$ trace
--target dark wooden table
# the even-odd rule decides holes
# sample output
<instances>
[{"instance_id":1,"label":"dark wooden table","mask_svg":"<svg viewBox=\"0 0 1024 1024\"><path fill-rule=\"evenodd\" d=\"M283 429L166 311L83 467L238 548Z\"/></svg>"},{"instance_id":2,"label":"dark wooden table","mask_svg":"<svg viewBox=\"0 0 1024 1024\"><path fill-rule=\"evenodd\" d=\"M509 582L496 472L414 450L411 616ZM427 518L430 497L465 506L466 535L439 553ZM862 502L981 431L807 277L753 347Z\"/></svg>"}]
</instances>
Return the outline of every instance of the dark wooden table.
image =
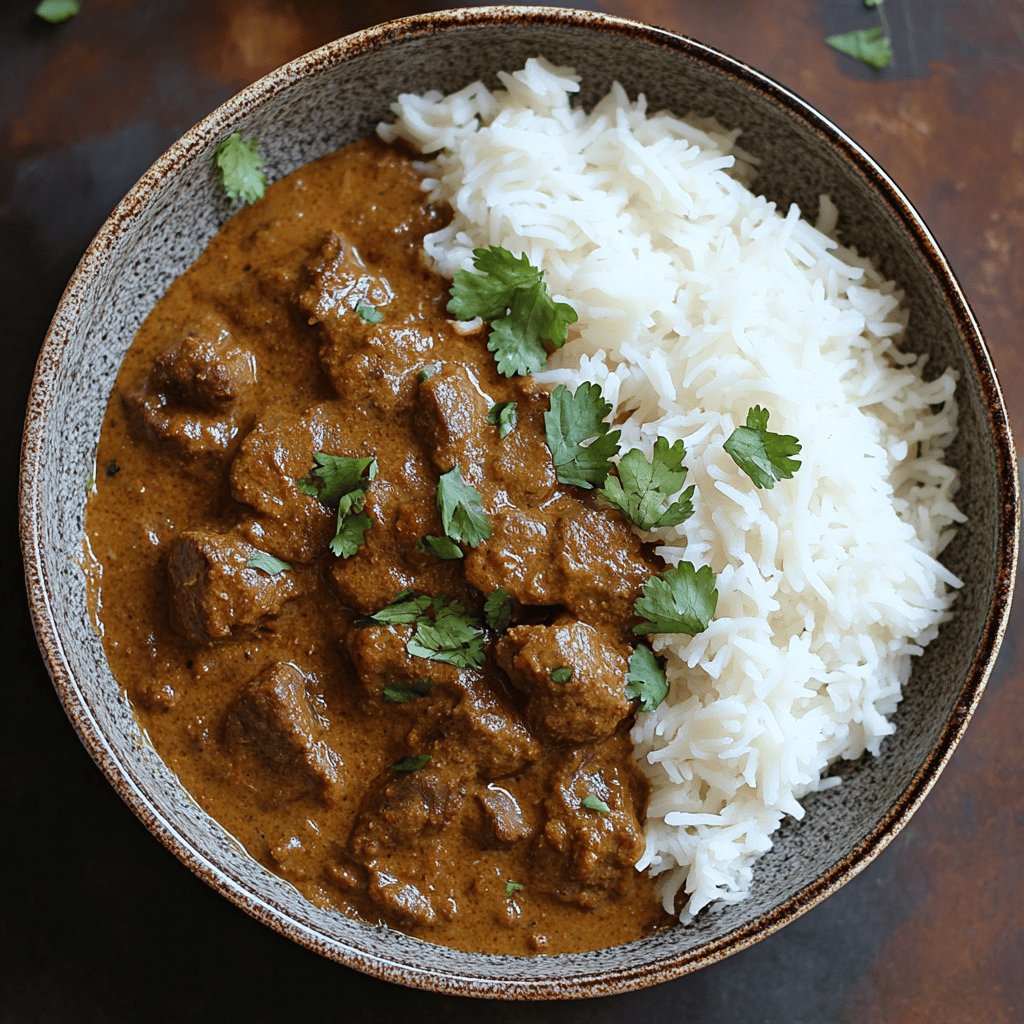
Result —
<instances>
[{"instance_id":1,"label":"dark wooden table","mask_svg":"<svg viewBox=\"0 0 1024 1024\"><path fill-rule=\"evenodd\" d=\"M846 1022L1007 1022L1024 1020L1024 763L1021 734L1024 717L1024 599L1019 599L999 664L964 742L918 815L881 859L820 907L767 941L710 969L640 994L564 1005L492 1005L411 992L370 979L320 959L259 925L205 887L147 834L91 763L63 715L34 644L25 606L12 508L21 418L36 353L64 284L92 235L124 192L182 131L252 79L313 47L373 22L431 9L431 3L307 0L82 0L82 14L61 26L45 25L30 13L35 0L21 0L0 13L0 320L6 496L1 572L6 669L0 713L4 806L0 845L4 874L0 936L0 1022L173 1021L339 1019L366 1021L531 1021ZM761 69L804 96L858 140L892 174L924 215L965 285L998 366L1018 436L1024 426L1024 253L1024 7L1019 0L889 0L883 7L896 52L895 65L878 74L824 47L825 34L876 24L879 16L853 0L619 0L600 9L659 24L697 37Z\"/></svg>"}]
</instances>

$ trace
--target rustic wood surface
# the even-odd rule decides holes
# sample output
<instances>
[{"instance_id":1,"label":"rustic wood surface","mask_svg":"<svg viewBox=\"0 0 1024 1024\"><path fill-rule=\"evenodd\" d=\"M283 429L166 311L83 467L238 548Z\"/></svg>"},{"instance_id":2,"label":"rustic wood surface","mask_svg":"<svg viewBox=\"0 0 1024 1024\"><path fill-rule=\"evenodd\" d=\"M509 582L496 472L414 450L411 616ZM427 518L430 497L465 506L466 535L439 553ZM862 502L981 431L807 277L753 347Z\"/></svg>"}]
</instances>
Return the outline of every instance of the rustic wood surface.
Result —
<instances>
[{"instance_id":1,"label":"rustic wood surface","mask_svg":"<svg viewBox=\"0 0 1024 1024\"><path fill-rule=\"evenodd\" d=\"M12 514L3 521L3 616L8 662L1 716L4 791L2 858L6 868L0 932L0 1022L340 1019L367 1021L533 1021L846 1022L1010 1022L1024 1020L1024 758L1020 736L1024 715L1024 599L1019 598L1002 655L979 711L949 767L908 828L879 860L831 899L774 937L712 968L646 992L559 1006L484 1005L395 988L323 961L252 921L200 883L143 830L90 762L60 710L31 635ZM432 9L432 4L391 1L359 5L333 0L82 0L82 14L58 27L41 23L26 0L4 5L0 21L0 324L3 340L6 507L11 513L23 405L36 353L64 284L93 233L126 190L168 144L218 103L268 70L326 41L378 21ZM889 0L876 12L856 0L614 0L599 8L690 34L752 64L801 94L860 142L895 178L923 214L959 274L988 339L1019 437L1024 426L1024 258L1024 5L1018 0ZM875 72L825 48L824 35L877 24L881 12L889 26L897 59L891 69Z\"/></svg>"}]
</instances>

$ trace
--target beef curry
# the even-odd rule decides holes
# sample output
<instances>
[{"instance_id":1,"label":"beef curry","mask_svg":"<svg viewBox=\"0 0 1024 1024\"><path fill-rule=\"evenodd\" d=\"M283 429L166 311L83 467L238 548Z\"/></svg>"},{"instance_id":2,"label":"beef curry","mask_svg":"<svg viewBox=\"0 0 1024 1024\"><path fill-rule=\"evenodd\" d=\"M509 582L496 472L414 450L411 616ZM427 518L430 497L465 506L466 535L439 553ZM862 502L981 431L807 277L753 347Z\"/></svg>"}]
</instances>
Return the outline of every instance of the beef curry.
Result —
<instances>
[{"instance_id":1,"label":"beef curry","mask_svg":"<svg viewBox=\"0 0 1024 1024\"><path fill-rule=\"evenodd\" d=\"M91 591L108 660L154 746L196 800L258 859L315 903L453 947L492 953L535 954L599 948L635 939L666 922L650 879L633 867L644 849L645 782L633 762L628 733L635 707L625 690L633 600L661 565L616 512L556 480L543 432L548 395L529 379L498 375L483 332L458 327L445 312L448 283L424 267L420 242L446 215L425 205L411 158L375 142L360 142L294 172L229 221L150 313L125 358L103 424L87 518ZM477 546L431 546L444 533L437 496L440 477L458 469L460 483L477 490L492 532ZM338 544L339 503L320 494L314 469L331 455L361 466L355 538ZM445 660L423 640L454 621L473 657ZM494 413L514 401L515 423Z\"/></svg>"}]
</instances>

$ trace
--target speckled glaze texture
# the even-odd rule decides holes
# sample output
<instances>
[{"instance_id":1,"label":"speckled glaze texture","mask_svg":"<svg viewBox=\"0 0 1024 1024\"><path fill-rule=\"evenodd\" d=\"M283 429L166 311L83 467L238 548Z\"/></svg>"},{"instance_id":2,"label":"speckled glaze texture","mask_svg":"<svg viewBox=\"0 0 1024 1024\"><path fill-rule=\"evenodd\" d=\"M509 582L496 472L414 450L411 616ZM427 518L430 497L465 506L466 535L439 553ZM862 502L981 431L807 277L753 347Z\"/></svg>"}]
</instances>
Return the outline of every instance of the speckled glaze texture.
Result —
<instances>
[{"instance_id":1,"label":"speckled glaze texture","mask_svg":"<svg viewBox=\"0 0 1024 1024\"><path fill-rule=\"evenodd\" d=\"M1014 452L998 384L975 322L944 259L912 208L873 162L828 122L779 86L729 58L670 33L598 14L538 8L480 8L398 21L340 40L291 63L237 95L189 133L161 158L120 205L88 250L67 289L41 353L27 416L21 483L21 528L30 601L39 641L59 694L86 747L131 808L184 863L242 908L313 950L388 980L439 991L504 998L561 998L622 992L681 975L747 946L796 917L864 867L901 828L929 789L959 739L980 696L1005 628L1016 561L1020 514ZM370 132L400 91L453 90L538 54L577 67L584 79L583 103L595 101L616 79L657 107L708 115L743 130L743 146L762 160L757 187L775 201L816 211L818 194L828 192L839 206L841 239L877 259L884 273L903 283L911 312L908 348L929 353L931 367L955 366L960 375L961 433L949 456L961 473L960 505L970 518L944 559L966 582L953 618L917 665L881 757L843 766L844 785L810 798L805 821L784 826L773 849L759 861L750 900L705 912L692 926L671 928L636 943L591 953L519 959L457 952L316 908L256 862L196 805L149 745L109 669L88 613L81 561L85 484L115 372L137 328L171 281L188 267L230 212L211 165L215 143L233 130L259 135L272 179Z\"/></svg>"}]
</instances>

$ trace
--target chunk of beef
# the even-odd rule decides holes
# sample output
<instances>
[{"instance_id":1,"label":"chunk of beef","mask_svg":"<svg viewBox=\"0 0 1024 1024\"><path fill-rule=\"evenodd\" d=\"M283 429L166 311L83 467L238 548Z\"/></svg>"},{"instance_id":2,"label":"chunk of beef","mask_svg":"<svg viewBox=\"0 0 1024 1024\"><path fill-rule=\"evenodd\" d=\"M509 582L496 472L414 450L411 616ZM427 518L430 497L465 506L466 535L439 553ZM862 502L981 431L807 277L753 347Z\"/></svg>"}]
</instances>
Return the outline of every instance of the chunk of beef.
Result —
<instances>
[{"instance_id":1,"label":"chunk of beef","mask_svg":"<svg viewBox=\"0 0 1024 1024\"><path fill-rule=\"evenodd\" d=\"M227 712L224 728L225 745L238 760L239 775L247 779L256 776L246 770L248 761L257 760L265 770L258 774L269 779L269 788L262 790L261 795L270 804L311 794L327 799L338 784L342 760L324 739L328 724L322 708L315 708L307 688L307 679L295 665L280 662L272 665L249 684Z\"/></svg>"},{"instance_id":2,"label":"chunk of beef","mask_svg":"<svg viewBox=\"0 0 1024 1024\"><path fill-rule=\"evenodd\" d=\"M371 790L356 820L349 842L349 851L354 860L367 869L369 896L384 912L404 924L424 926L436 923L438 912L433 898L431 877L441 870L438 843L443 842L442 832L460 816L466 797L466 783L460 769L434 762L419 771L404 773L391 772Z\"/></svg>"},{"instance_id":3,"label":"chunk of beef","mask_svg":"<svg viewBox=\"0 0 1024 1024\"><path fill-rule=\"evenodd\" d=\"M533 847L533 878L535 883L562 901L591 907L626 892L645 845L637 808L642 806L642 785L633 768L620 758L605 757L599 748L573 752L553 776L550 795L545 804L546 822ZM585 806L583 801L589 797L604 802L608 811Z\"/></svg>"},{"instance_id":4,"label":"chunk of beef","mask_svg":"<svg viewBox=\"0 0 1024 1024\"><path fill-rule=\"evenodd\" d=\"M528 696L528 719L534 730L553 741L591 742L611 735L632 709L625 693L629 648L614 638L583 622L565 619L553 625L526 625L514 627L498 642L495 652L498 663L508 675L514 686ZM556 681L551 674L558 669L572 673L567 681Z\"/></svg>"},{"instance_id":5,"label":"chunk of beef","mask_svg":"<svg viewBox=\"0 0 1024 1024\"><path fill-rule=\"evenodd\" d=\"M481 818L476 833L478 840L483 848L487 849L508 847L532 837L535 831L527 821L519 802L511 792L493 783L476 794L476 799L481 811Z\"/></svg>"},{"instance_id":6,"label":"chunk of beef","mask_svg":"<svg viewBox=\"0 0 1024 1024\"><path fill-rule=\"evenodd\" d=\"M369 625L351 630L345 640L345 646L354 666L356 677L372 700L381 701L384 687L408 688L430 680L430 693L435 695L444 690L448 695L460 693L458 668L441 662L431 662L408 653L406 643L412 632L412 626Z\"/></svg>"},{"instance_id":7,"label":"chunk of beef","mask_svg":"<svg viewBox=\"0 0 1024 1024\"><path fill-rule=\"evenodd\" d=\"M348 433L345 428L345 410L335 403L322 403L300 412L278 409L267 414L244 439L231 466L230 479L233 498L256 511L255 523L245 526L251 540L288 561L307 562L325 554L336 529L337 513L313 496L305 494L298 488L297 481L308 476L314 464L313 454L318 451L354 457L366 457L365 446L350 447L347 442Z\"/></svg>"},{"instance_id":8,"label":"chunk of beef","mask_svg":"<svg viewBox=\"0 0 1024 1024\"><path fill-rule=\"evenodd\" d=\"M430 455L438 469L445 473L457 464L468 482L478 488L492 507L514 505L533 509L554 494L556 481L550 455L544 440L543 412L547 407L546 396L528 394L517 402L517 427L502 440L497 427L487 422L487 415L494 402L483 390L471 367L455 363L445 365L439 373L420 384L419 415Z\"/></svg>"},{"instance_id":9,"label":"chunk of beef","mask_svg":"<svg viewBox=\"0 0 1024 1024\"><path fill-rule=\"evenodd\" d=\"M169 447L179 454L190 457L222 454L232 447L246 420L249 395L255 380L255 356L236 342L224 322L211 313L200 319L195 327L165 353L157 357L146 379L133 390L126 392L123 402L127 415L137 430L153 443Z\"/></svg>"},{"instance_id":10,"label":"chunk of beef","mask_svg":"<svg viewBox=\"0 0 1024 1024\"><path fill-rule=\"evenodd\" d=\"M237 628L256 625L269 617L277 615L285 603L301 592L300 581L294 572L284 571L272 576L247 564L257 550L236 535L217 533L205 530L190 530L179 535L170 543L167 564L173 625L184 635L199 645L230 637Z\"/></svg>"},{"instance_id":11,"label":"chunk of beef","mask_svg":"<svg viewBox=\"0 0 1024 1024\"><path fill-rule=\"evenodd\" d=\"M466 554L465 569L468 582L486 594L504 586L515 600L524 605L561 605L586 622L622 631L633 615L632 606L644 582L660 569L654 559L645 554L640 540L616 512L565 494L539 510L505 510L493 516L493 534L489 540Z\"/></svg>"}]
</instances>

